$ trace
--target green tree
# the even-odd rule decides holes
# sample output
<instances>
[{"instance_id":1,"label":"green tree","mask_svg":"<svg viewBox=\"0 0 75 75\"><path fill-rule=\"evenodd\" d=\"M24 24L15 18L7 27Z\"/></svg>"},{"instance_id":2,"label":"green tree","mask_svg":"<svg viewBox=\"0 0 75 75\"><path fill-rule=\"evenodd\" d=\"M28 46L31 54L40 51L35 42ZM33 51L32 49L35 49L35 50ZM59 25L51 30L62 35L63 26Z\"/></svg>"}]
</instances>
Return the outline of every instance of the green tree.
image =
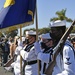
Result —
<instances>
[{"instance_id":1,"label":"green tree","mask_svg":"<svg viewBox=\"0 0 75 75\"><path fill-rule=\"evenodd\" d=\"M50 21L63 20L67 20L65 21L70 22L74 21L70 18L66 17L66 9L62 9L61 11L58 11L55 13L57 16L58 17L54 17L50 19Z\"/></svg>"},{"instance_id":2,"label":"green tree","mask_svg":"<svg viewBox=\"0 0 75 75\"><path fill-rule=\"evenodd\" d=\"M42 28L38 29L38 34L47 33L51 30L50 29L49 27L47 28ZM36 31L36 29L35 28L32 28L24 30L24 34L25 36L25 32L28 30L31 30Z\"/></svg>"},{"instance_id":3,"label":"green tree","mask_svg":"<svg viewBox=\"0 0 75 75\"><path fill-rule=\"evenodd\" d=\"M10 36L14 38L16 35L17 37L18 32L18 29L17 29L15 30L14 30L10 32L8 32L6 33L7 37L11 37Z\"/></svg>"},{"instance_id":4,"label":"green tree","mask_svg":"<svg viewBox=\"0 0 75 75\"><path fill-rule=\"evenodd\" d=\"M49 33L50 29L51 28L41 28L43 29L39 29L39 34L45 33Z\"/></svg>"},{"instance_id":5,"label":"green tree","mask_svg":"<svg viewBox=\"0 0 75 75\"><path fill-rule=\"evenodd\" d=\"M57 11L55 14L58 16L56 17L54 17L49 20L52 21L52 22L58 20L65 20L70 23L70 22L74 21L70 18L66 17L66 9L62 9L61 11ZM75 33L75 25L73 29L73 30L70 32Z\"/></svg>"}]
</instances>

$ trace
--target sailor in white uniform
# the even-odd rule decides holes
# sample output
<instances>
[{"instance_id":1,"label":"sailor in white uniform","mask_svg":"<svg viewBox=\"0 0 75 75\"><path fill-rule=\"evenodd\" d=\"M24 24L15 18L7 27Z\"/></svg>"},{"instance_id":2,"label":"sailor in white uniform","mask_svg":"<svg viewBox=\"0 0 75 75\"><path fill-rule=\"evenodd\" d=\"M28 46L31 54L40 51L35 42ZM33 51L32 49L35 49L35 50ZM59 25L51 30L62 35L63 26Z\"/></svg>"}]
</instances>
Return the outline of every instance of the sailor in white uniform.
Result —
<instances>
[{"instance_id":1,"label":"sailor in white uniform","mask_svg":"<svg viewBox=\"0 0 75 75\"><path fill-rule=\"evenodd\" d=\"M25 75L38 75L38 66L37 59L37 55L40 50L39 51L39 48L37 52L34 46L35 41L36 43L36 32L34 31L26 31L26 38L28 38L29 43L26 47L26 48L21 51L21 55L23 59L25 62L24 61L25 65L23 67L25 70Z\"/></svg>"},{"instance_id":2,"label":"sailor in white uniform","mask_svg":"<svg viewBox=\"0 0 75 75\"><path fill-rule=\"evenodd\" d=\"M58 54L57 58L56 59L56 64L53 70L53 74L51 75L75 75L75 56L73 47L72 47L70 42L67 40L65 43L65 45L63 49L63 56L62 58L61 54Z\"/></svg>"},{"instance_id":3,"label":"sailor in white uniform","mask_svg":"<svg viewBox=\"0 0 75 75\"><path fill-rule=\"evenodd\" d=\"M69 40L66 40L65 45L64 43L63 51L58 54L56 58L56 63L53 69L53 71L52 75L75 75L75 57L74 50ZM57 44L64 33L66 29L66 22L64 21L57 20L59 21L55 21L51 26L52 37L54 41L55 39L55 45L57 45ZM49 75L49 72L46 74Z\"/></svg>"},{"instance_id":4,"label":"sailor in white uniform","mask_svg":"<svg viewBox=\"0 0 75 75\"><path fill-rule=\"evenodd\" d=\"M45 33L47 34L43 34L41 37L41 42L40 42L42 50L42 51L38 53L38 58L40 61L40 73L41 75L45 75L45 71L48 65L52 58L52 54L53 50L52 52L53 43L52 38L51 38L49 33Z\"/></svg>"},{"instance_id":5,"label":"sailor in white uniform","mask_svg":"<svg viewBox=\"0 0 75 75\"><path fill-rule=\"evenodd\" d=\"M23 47L19 46L15 49L17 50L16 55L17 55L16 60L17 61L14 61L11 65L14 69L14 74L16 75L20 75L20 51L23 49L21 48ZM19 50L19 51L18 52L18 50Z\"/></svg>"},{"instance_id":6,"label":"sailor in white uniform","mask_svg":"<svg viewBox=\"0 0 75 75\"><path fill-rule=\"evenodd\" d=\"M18 41L18 46L17 46L15 51L16 59L11 65L14 69L14 74L16 75L20 75L21 74L20 71L20 51L22 50L23 46L23 44L21 43L24 42L25 38L26 37L22 37L22 42L21 40L19 38ZM24 64L22 60L22 66Z\"/></svg>"}]
</instances>

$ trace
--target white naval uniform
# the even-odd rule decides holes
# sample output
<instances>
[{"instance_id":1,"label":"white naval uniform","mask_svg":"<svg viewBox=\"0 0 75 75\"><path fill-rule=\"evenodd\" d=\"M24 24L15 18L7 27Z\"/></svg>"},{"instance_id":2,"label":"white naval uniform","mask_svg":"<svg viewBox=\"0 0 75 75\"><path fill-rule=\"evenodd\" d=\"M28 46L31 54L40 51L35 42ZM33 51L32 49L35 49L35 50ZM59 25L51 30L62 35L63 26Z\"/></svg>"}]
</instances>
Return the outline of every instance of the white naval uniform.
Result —
<instances>
[{"instance_id":1,"label":"white naval uniform","mask_svg":"<svg viewBox=\"0 0 75 75\"><path fill-rule=\"evenodd\" d=\"M15 53L17 56L16 62L15 60L11 65L14 69L14 74L16 75L20 75L20 51L22 50L22 46L18 46L15 51ZM23 61L22 64L23 66Z\"/></svg>"},{"instance_id":2,"label":"white naval uniform","mask_svg":"<svg viewBox=\"0 0 75 75\"><path fill-rule=\"evenodd\" d=\"M42 51L38 53L38 59L42 62L40 63L41 65L41 69L40 74L43 75L47 75L44 73L47 68L50 61L51 61L51 57L50 53L43 53Z\"/></svg>"},{"instance_id":3,"label":"white naval uniform","mask_svg":"<svg viewBox=\"0 0 75 75\"><path fill-rule=\"evenodd\" d=\"M27 61L27 62L37 60L37 52L34 46L29 50L31 51L28 52L24 50L21 51L21 55L23 59ZM25 68L25 75L38 75L38 63L34 63L36 64L26 65Z\"/></svg>"},{"instance_id":4,"label":"white naval uniform","mask_svg":"<svg viewBox=\"0 0 75 75\"><path fill-rule=\"evenodd\" d=\"M56 59L56 64L53 70L53 71L52 75L75 75L75 61L74 52L69 41L66 41L63 49L63 61L61 56L60 53L58 55ZM69 45L70 45L70 46L69 47Z\"/></svg>"}]
</instances>

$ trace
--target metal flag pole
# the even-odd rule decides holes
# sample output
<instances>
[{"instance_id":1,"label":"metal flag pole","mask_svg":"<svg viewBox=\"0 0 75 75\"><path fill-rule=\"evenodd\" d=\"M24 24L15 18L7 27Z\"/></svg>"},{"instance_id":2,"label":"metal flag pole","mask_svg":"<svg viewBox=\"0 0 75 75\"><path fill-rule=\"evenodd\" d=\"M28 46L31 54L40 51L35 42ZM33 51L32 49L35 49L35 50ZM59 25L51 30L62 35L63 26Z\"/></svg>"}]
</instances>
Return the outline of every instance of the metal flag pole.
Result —
<instances>
[{"instance_id":1,"label":"metal flag pole","mask_svg":"<svg viewBox=\"0 0 75 75\"><path fill-rule=\"evenodd\" d=\"M38 41L38 22L37 11L37 0L36 1L36 12L35 10L36 14L35 12L35 18L36 30L36 41ZM38 75L40 75L40 69L39 64L39 60L37 60L38 66Z\"/></svg>"}]
</instances>

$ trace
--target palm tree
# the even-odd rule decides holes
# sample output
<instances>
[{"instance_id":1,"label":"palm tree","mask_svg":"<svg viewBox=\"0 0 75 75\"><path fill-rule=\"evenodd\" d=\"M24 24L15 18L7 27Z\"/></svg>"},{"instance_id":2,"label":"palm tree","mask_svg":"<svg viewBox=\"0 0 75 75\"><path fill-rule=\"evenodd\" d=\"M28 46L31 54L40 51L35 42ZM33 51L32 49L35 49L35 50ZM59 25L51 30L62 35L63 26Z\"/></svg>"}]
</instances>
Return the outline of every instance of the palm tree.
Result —
<instances>
[{"instance_id":1,"label":"palm tree","mask_svg":"<svg viewBox=\"0 0 75 75\"><path fill-rule=\"evenodd\" d=\"M61 11L58 11L55 13L58 17L51 18L50 21L62 20L66 20L67 22L71 22L74 21L70 18L66 17L65 13L66 15L66 9L62 9Z\"/></svg>"}]
</instances>

